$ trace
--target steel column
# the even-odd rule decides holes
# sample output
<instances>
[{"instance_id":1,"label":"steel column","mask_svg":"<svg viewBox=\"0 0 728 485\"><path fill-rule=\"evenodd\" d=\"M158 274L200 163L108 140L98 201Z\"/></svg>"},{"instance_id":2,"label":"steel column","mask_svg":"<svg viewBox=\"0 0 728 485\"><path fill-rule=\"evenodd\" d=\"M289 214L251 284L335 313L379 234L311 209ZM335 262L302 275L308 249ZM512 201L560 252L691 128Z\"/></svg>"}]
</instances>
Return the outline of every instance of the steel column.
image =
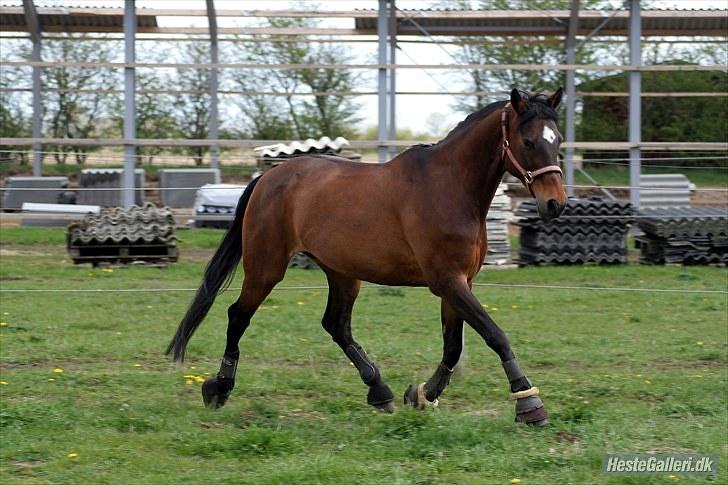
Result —
<instances>
[{"instance_id":1,"label":"steel column","mask_svg":"<svg viewBox=\"0 0 728 485\"><path fill-rule=\"evenodd\" d=\"M566 73L566 116L565 137L567 142L574 142L575 140L576 107L575 70L568 70ZM576 64L576 35L578 27L578 16L580 0L572 0L566 42L566 63L572 65ZM570 147L566 149L565 165L566 171L566 191L569 196L574 196L574 157L575 149Z\"/></svg>"},{"instance_id":2,"label":"steel column","mask_svg":"<svg viewBox=\"0 0 728 485\"><path fill-rule=\"evenodd\" d=\"M388 102L389 118L389 123L388 128L390 140L397 140L396 127L396 68L392 67L389 71L389 98ZM397 21L395 0L390 0L389 5L390 11L389 22L389 63L393 65L396 64L397 32ZM397 153L397 147L391 147L389 157L394 157Z\"/></svg>"},{"instance_id":3,"label":"steel column","mask_svg":"<svg viewBox=\"0 0 728 485\"><path fill-rule=\"evenodd\" d=\"M387 161L388 149L383 143L387 138L388 134L387 72L387 68L381 66L378 70L378 129L377 133L378 149L378 161L381 163ZM377 31L378 37L378 63L383 66L387 64L388 20L387 16L388 0L379 0Z\"/></svg>"},{"instance_id":4,"label":"steel column","mask_svg":"<svg viewBox=\"0 0 728 485\"><path fill-rule=\"evenodd\" d=\"M32 103L33 107L32 122L32 134L33 138L42 138L42 118L41 67L35 65L32 69ZM26 23L28 26L32 42L32 46L31 61L41 61L41 33L38 15L33 0L23 0L23 4ZM33 176L42 176L42 147L41 143L35 143L32 145L33 151Z\"/></svg>"},{"instance_id":5,"label":"steel column","mask_svg":"<svg viewBox=\"0 0 728 485\"><path fill-rule=\"evenodd\" d=\"M135 68L127 65L124 69L124 113L123 136L126 142L124 146L124 165L122 187L122 206L131 207L135 201L135 179L134 175L136 159L135 79ZM125 0L123 24L125 49L125 63L130 64L135 63L135 37L137 24L134 0Z\"/></svg>"},{"instance_id":6,"label":"steel column","mask_svg":"<svg viewBox=\"0 0 728 485\"><path fill-rule=\"evenodd\" d=\"M218 140L218 71L216 68L208 69L209 77L210 105L210 112L209 131L208 138L214 140ZM214 4L214 0L206 0L210 40L210 54L212 64L218 64L218 37L216 15ZM211 168L219 168L219 148L217 144L210 145L211 163Z\"/></svg>"},{"instance_id":7,"label":"steel column","mask_svg":"<svg viewBox=\"0 0 728 485\"><path fill-rule=\"evenodd\" d=\"M638 145L641 141L641 72L637 70L629 71L629 143L637 145L630 148L629 154L630 158L630 203L635 207L639 207L640 201L639 183L641 170L640 161L641 151ZM639 68L642 64L641 49L641 13L639 0L630 0L629 47L630 66Z\"/></svg>"}]
</instances>

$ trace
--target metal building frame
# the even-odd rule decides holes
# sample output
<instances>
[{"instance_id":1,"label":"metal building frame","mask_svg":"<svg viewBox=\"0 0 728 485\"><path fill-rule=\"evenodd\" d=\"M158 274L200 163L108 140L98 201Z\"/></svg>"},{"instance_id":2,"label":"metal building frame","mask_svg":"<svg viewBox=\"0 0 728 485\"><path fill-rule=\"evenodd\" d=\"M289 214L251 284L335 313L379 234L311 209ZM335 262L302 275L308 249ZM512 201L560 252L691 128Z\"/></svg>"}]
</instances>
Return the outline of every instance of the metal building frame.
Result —
<instances>
[{"instance_id":1,"label":"metal building frame","mask_svg":"<svg viewBox=\"0 0 728 485\"><path fill-rule=\"evenodd\" d=\"M355 142L358 148L377 148L379 162L385 161L395 148L410 145L411 141L396 141L396 94L409 94L396 89L396 70L404 68L429 69L558 69L566 72L566 100L565 161L567 186L573 191L574 175L574 152L576 148L628 149L630 154L630 201L639 204L640 148L660 149L728 150L728 143L642 143L640 129L641 97L647 95L727 95L722 93L641 93L641 71L728 70L727 66L644 66L641 57L642 35L670 35L674 31L659 24L661 15L642 16L639 0L629 0L629 12L617 11L605 18L602 13L580 10L580 0L572 0L568 15L561 11L492 11L486 12L420 11L416 22L402 22L410 15L396 9L395 0L379 0L376 11L330 12L215 10L214 0L206 0L206 10L178 9L135 9L135 0L125 0L124 9L72 8L65 9L41 8L41 15L52 15L59 9L64 15L60 25L43 26L33 0L23 0L24 25L3 25L3 30L29 31L33 46L31 62L8 62L7 65L32 66L33 134L29 139L0 139L0 144L31 144L33 151L33 174L41 175L41 143L58 144L124 146L124 205L133 204L136 147L145 145L188 146L210 146L212 167L219 166L219 147L252 147L262 140L218 140L218 70L224 68L268 68L377 69L378 123L377 140ZM122 140L86 139L81 140L47 139L42 137L42 101L41 68L52 65L86 66L90 63L43 63L41 55L41 30L48 32L122 32L125 49L124 63L99 63L91 65L124 69L124 123ZM144 140L136 138L135 113L135 67L157 67L152 63L137 63L135 59L135 40L138 32L161 34L179 33L208 35L195 40L210 41L210 62L205 64L163 64L169 67L208 69L211 108L208 140ZM565 36L565 65L396 65L396 49L402 35L444 35L540 35ZM249 64L220 64L218 57L219 34L253 34L293 36L308 35L377 35L378 61L376 65L257 66ZM609 95L629 97L629 140L625 142L575 142L576 95L604 95L604 93L576 93L575 71L580 69L626 71L629 78L629 93L609 93ZM625 26L614 26L617 21L627 24L630 58L628 66L576 65L577 35L583 35L584 29L591 29L584 42L600 31L603 35L624 35ZM217 17L274 16L285 17L321 17L356 18L356 29L326 28L218 28ZM160 28L156 22L156 14L174 16L207 16L208 28ZM700 35L725 37L728 30L722 26L720 15L704 15L714 20ZM101 16L108 19L96 26L61 24L73 16ZM14 7L0 7L0 17L17 21L18 9ZM531 25L507 24L515 14L529 21ZM481 27L476 22L482 18L490 19L495 26ZM123 28L112 23L123 14ZM642 25L645 19L653 23L646 30ZM545 25L547 16L558 22ZM353 92L340 95L372 94ZM581 25L580 20L592 26Z\"/></svg>"}]
</instances>

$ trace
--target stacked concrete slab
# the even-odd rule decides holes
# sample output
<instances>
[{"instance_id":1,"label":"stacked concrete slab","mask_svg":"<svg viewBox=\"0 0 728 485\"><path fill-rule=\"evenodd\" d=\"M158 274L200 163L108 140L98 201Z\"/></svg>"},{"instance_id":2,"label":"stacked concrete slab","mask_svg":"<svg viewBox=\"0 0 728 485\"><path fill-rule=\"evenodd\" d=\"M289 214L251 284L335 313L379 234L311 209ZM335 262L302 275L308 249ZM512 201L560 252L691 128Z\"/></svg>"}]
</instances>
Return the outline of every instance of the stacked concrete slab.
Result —
<instances>
[{"instance_id":1,"label":"stacked concrete slab","mask_svg":"<svg viewBox=\"0 0 728 485\"><path fill-rule=\"evenodd\" d=\"M317 140L313 139L309 139L302 141L293 141L287 144L280 143L272 145L268 145L254 148L256 156L259 172L263 173L273 167L290 159L301 155L312 154L322 154L333 155L356 161L361 160L361 154L352 151L346 148L350 145L348 140L342 137L338 137L333 140L326 136L324 136Z\"/></svg>"},{"instance_id":2,"label":"stacked concrete slab","mask_svg":"<svg viewBox=\"0 0 728 485\"><path fill-rule=\"evenodd\" d=\"M519 264L523 265L547 263L566 264L603 263L627 263L627 246L626 237L630 226L633 221L633 210L629 203L625 203L597 198L570 199L560 218L545 223L539 218L535 201L522 202L514 214L518 219L517 225L521 227L520 239Z\"/></svg>"},{"instance_id":3,"label":"stacked concrete slab","mask_svg":"<svg viewBox=\"0 0 728 485\"><path fill-rule=\"evenodd\" d=\"M508 235L508 226L512 214L511 207L511 198L504 193L508 184L501 183L498 188L495 195L486 218L486 226L488 242L488 249L484 264L489 265L500 265L507 264L510 259L510 245Z\"/></svg>"},{"instance_id":4,"label":"stacked concrete slab","mask_svg":"<svg viewBox=\"0 0 728 485\"><path fill-rule=\"evenodd\" d=\"M642 174L640 177L640 208L665 207L688 207L692 204L690 200L692 185L687 177L682 174Z\"/></svg>"},{"instance_id":5,"label":"stacked concrete slab","mask_svg":"<svg viewBox=\"0 0 728 485\"><path fill-rule=\"evenodd\" d=\"M98 205L106 207L118 206L122 205L122 195L121 191L123 174L123 169L85 169L81 171L79 179L79 194L77 200L79 204L92 205ZM136 189L143 188L145 183L144 169L135 169L135 185ZM144 198L144 190L135 190L135 204L142 205Z\"/></svg>"},{"instance_id":6,"label":"stacked concrete slab","mask_svg":"<svg viewBox=\"0 0 728 485\"><path fill-rule=\"evenodd\" d=\"M671 207L669 208L641 208L638 226L645 234L637 238L641 253L639 261L654 264L674 263L687 264L728 264L728 213L725 208L705 208Z\"/></svg>"},{"instance_id":7,"label":"stacked concrete slab","mask_svg":"<svg viewBox=\"0 0 728 485\"><path fill-rule=\"evenodd\" d=\"M193 207L197 190L204 185L209 184L220 184L220 173L218 169L161 169L159 173L160 199L163 205L171 207Z\"/></svg>"},{"instance_id":8,"label":"stacked concrete slab","mask_svg":"<svg viewBox=\"0 0 728 485\"><path fill-rule=\"evenodd\" d=\"M20 210L24 203L42 203L51 204L59 202L59 198L68 190L69 180L66 176L52 177L13 176L5 178L5 190L3 190L2 203L2 208L12 210Z\"/></svg>"},{"instance_id":9,"label":"stacked concrete slab","mask_svg":"<svg viewBox=\"0 0 728 485\"><path fill-rule=\"evenodd\" d=\"M101 263L126 263L135 261L158 262L171 262L177 260L177 253L174 216L167 207L159 208L149 203L142 207L136 206L126 209L118 207L105 209L98 214L88 214L82 221L68 225L67 236L67 248L74 263L91 263L96 266Z\"/></svg>"}]
</instances>

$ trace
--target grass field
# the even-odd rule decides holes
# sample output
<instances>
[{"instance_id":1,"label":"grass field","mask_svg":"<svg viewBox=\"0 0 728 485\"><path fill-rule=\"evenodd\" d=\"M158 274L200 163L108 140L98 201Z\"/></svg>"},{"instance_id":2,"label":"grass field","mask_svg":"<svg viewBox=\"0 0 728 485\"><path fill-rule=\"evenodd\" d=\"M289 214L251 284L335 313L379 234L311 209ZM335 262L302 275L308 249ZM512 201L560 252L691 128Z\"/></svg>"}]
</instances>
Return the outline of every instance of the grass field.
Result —
<instances>
[{"instance_id":1,"label":"grass field","mask_svg":"<svg viewBox=\"0 0 728 485\"><path fill-rule=\"evenodd\" d=\"M192 295L188 292L101 292L65 294L0 293L0 478L3 483L443 483L531 484L728 482L727 399L728 302L725 294L657 293L477 287L475 292L510 337L514 349L552 414L550 427L534 430L513 423L514 411L498 359L471 330L466 333L466 365L441 398L439 408L417 413L400 405L395 415L382 415L365 404L366 390L355 371L319 325L327 293L321 289L276 291L267 299L242 341L237 387L226 407L215 412L202 408L198 379L216 371L224 344L225 310L235 295L224 293L191 342L186 363L175 367L162 353ZM65 253L62 229L0 229L0 283L3 290L22 288L130 289L196 287L203 267L221 234L214 231L180 231L181 261L165 269L139 267L98 269L71 265ZM425 289L363 289L354 313L354 335L380 365L385 379L399 398L407 385L427 379L441 358L439 301ZM654 267L634 266L545 267L483 272L477 281L486 283L727 290L728 272L714 267ZM607 476L600 471L603 454L612 452L709 453L719 457L718 476ZM323 285L321 272L291 269L281 287Z\"/></svg>"}]
</instances>

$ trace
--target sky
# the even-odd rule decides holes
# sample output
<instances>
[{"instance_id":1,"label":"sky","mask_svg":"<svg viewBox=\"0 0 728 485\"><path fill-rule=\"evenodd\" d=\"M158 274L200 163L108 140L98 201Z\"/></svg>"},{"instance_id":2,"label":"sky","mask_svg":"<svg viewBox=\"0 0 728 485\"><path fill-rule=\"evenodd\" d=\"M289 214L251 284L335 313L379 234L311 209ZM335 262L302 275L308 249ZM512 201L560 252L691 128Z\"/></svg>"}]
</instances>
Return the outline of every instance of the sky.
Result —
<instances>
[{"instance_id":1,"label":"sky","mask_svg":"<svg viewBox=\"0 0 728 485\"><path fill-rule=\"evenodd\" d=\"M453 110L454 97L446 95L397 95L397 126L409 128L415 132L427 131L427 119L433 121L444 132L465 116ZM466 76L466 71L452 71L412 69L402 69L397 72L397 89L407 91L426 91L467 90L467 85L460 76ZM216 8L250 10L299 8L303 5L318 5L321 10L377 9L377 0L320 0L316 2L305 2L285 0L215 0ZM452 56L457 50L456 46L443 45L437 46L401 44L397 54L397 62L405 64L445 64L456 63ZM702 8L728 9L728 0L653 0L650 7L695 9ZM137 7L158 8L184 8L205 9L205 0L137 0ZM58 0L36 0L37 6L123 7L123 1L79 0L70 1ZM358 98L366 125L377 125L377 96L362 96ZM205 27L207 22L205 17L164 17L160 19L160 26L192 26ZM350 44L360 63L374 62L376 58L376 43L359 44ZM410 0L396 0L397 7L404 9L426 8L444 4L444 1ZM353 19L321 19L321 26L353 28ZM250 19L238 19L221 17L217 20L220 27L228 27L249 25ZM368 91L376 91L376 82L371 82L357 89ZM20 1L0 1L2 5L20 4ZM623 4L623 0L610 0L615 7ZM375 80L373 73L368 78Z\"/></svg>"}]
</instances>

